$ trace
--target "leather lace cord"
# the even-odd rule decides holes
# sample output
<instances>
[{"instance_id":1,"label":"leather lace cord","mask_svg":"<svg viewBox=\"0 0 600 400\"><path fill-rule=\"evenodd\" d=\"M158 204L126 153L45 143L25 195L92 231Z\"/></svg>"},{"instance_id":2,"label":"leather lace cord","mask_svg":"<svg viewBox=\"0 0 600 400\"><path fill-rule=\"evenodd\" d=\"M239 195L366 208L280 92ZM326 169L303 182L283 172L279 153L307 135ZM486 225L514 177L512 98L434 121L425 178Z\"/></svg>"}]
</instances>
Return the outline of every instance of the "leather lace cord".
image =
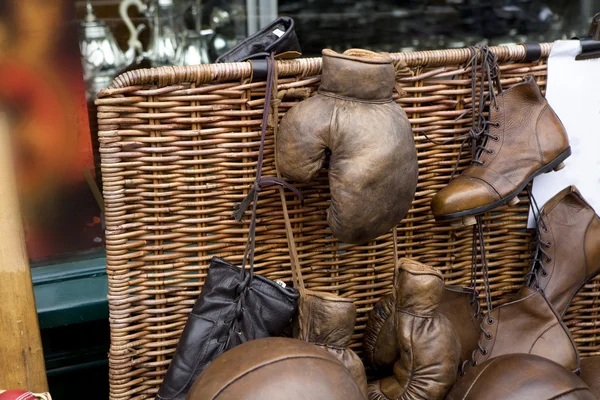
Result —
<instances>
[{"instance_id":1,"label":"leather lace cord","mask_svg":"<svg viewBox=\"0 0 600 400\"><path fill-rule=\"evenodd\" d=\"M484 284L484 288L486 300L487 311L486 316L480 324L480 332L489 340L492 334L486 330L485 325L494 323L491 315L492 309L492 300L489 275L489 266L488 266L484 239L483 220L481 215L476 215L476 223L473 227L472 263L471 274L471 284L474 290L474 294L472 302L476 302L477 307L476 316L478 317L481 311L481 307L478 298L476 287L476 283L477 253L479 253ZM471 355L471 359L463 361L459 369L460 376L464 376L468 365L476 366L475 356L478 351L483 353L488 351L481 343L481 337L478 341L478 348L474 349Z\"/></svg>"},{"instance_id":2,"label":"leather lace cord","mask_svg":"<svg viewBox=\"0 0 600 400\"><path fill-rule=\"evenodd\" d=\"M230 322L226 347L229 345L231 335L239 331L238 326L245 307L245 297L244 292L249 289L254 275L254 263L258 199L262 186L279 185L281 190L285 187L291 190L303 201L301 193L294 187L278 177L261 177L264 158L264 151L266 134L269 120L274 82L275 80L274 76L275 64L273 52L267 59L267 72L265 98L262 120L261 135L257 164L256 177L252 187L247 195L242 202L234 207L233 217L239 222L241 221L250 204L252 204L251 218L248 237L240 271L241 280L236 289L237 296L235 317ZM246 274L247 264L250 265L248 274Z\"/></svg>"},{"instance_id":3,"label":"leather lace cord","mask_svg":"<svg viewBox=\"0 0 600 400\"><path fill-rule=\"evenodd\" d=\"M548 272L547 271L543 264L545 256L547 263L551 261L550 255L544 250L549 247L551 243L542 241L541 236L541 231L548 232L548 229L539 208L536 200L529 186L527 188L527 192L530 202L535 224L535 230L536 240L532 243L534 247L532 263L530 270L525 276L525 285L536 289L540 289L539 287L537 274L541 273L542 276L546 276Z\"/></svg>"},{"instance_id":4,"label":"leather lace cord","mask_svg":"<svg viewBox=\"0 0 600 400\"><path fill-rule=\"evenodd\" d=\"M292 276L294 287L298 290L301 297L305 297L306 291L302 274L300 262L294 237L283 186L279 190L283 213L287 240L290 257ZM275 148L277 148L278 126L279 126L278 119L278 107L281 101L278 97L277 93L278 81L277 66L275 63L275 69L273 89L272 110L272 118L271 123L273 131ZM277 159L277 152L275 152L275 166L278 179L282 179L278 166Z\"/></svg>"},{"instance_id":5,"label":"leather lace cord","mask_svg":"<svg viewBox=\"0 0 600 400\"><path fill-rule=\"evenodd\" d=\"M485 151L488 138L493 136L489 133L489 125L496 124L489 121L489 113L485 116L487 102L498 111L496 88L498 93L502 92L498 59L494 52L487 46L470 47L473 56L467 65L472 67L471 91L472 101L472 107L464 112L458 119L471 112L471 128L467 134L461 135L442 141L435 141L424 135L428 140L437 144L444 144L458 140L462 140L457 159L450 180L454 178L458 168L462 152L469 139L473 164L484 165L479 159L480 155ZM487 260L482 215L476 215L476 223L473 227L472 256L470 283L474 293L470 303L477 305L476 318L481 314L481 307L476 288L477 270L478 264L477 259L479 254L483 279L487 310L485 318L480 325L480 330L488 339L491 335L484 327L485 323L492 325L493 321L491 314L493 309L489 273L489 267ZM486 351L478 341L478 348L473 351L470 363L475 366L475 355L477 351ZM460 370L462 376L465 372L470 360L465 360L462 364ZM486 85L489 93L485 94Z\"/></svg>"},{"instance_id":6,"label":"leather lace cord","mask_svg":"<svg viewBox=\"0 0 600 400\"><path fill-rule=\"evenodd\" d=\"M457 172L464 146L469 142L472 155L472 162L476 164L482 164L478 159L482 151L485 151L485 146L489 135L488 128L491 123L484 113L488 101L498 110L496 88L500 94L502 91L498 58L494 52L486 45L469 47L472 54L470 61L467 63L466 68L472 67L471 82L471 100L472 106L460 115L457 120L462 118L469 113L471 113L471 127L468 133L443 140L437 140L430 138L426 133L422 133L428 141L437 145L443 145L461 140L461 143L458 154L450 180L452 180ZM485 96L486 81L489 93ZM481 64L479 61L481 57Z\"/></svg>"},{"instance_id":7,"label":"leather lace cord","mask_svg":"<svg viewBox=\"0 0 600 400\"><path fill-rule=\"evenodd\" d=\"M255 240L256 234L257 205L259 194L263 186L277 185L291 189L303 202L303 197L299 190L278 177L261 177L264 158L264 150L266 134L268 125L272 99L275 63L273 52L267 59L267 75L264 107L262 119L261 136L257 164L257 168L255 181L250 191L241 203L237 204L234 208L233 217L239 222L241 221L250 204L252 204L252 209L248 239L243 258L241 272L242 279L244 281L246 266L249 261L250 267L250 275L252 275L254 267Z\"/></svg>"}]
</instances>

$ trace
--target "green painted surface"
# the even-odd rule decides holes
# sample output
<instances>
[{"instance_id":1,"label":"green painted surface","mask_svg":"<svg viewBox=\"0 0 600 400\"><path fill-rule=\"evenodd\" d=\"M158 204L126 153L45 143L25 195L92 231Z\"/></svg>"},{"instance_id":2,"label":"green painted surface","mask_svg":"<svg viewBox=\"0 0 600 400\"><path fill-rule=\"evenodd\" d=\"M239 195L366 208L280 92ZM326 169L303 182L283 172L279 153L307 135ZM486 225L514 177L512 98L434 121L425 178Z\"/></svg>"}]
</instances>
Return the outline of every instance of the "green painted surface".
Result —
<instances>
[{"instance_id":1,"label":"green painted surface","mask_svg":"<svg viewBox=\"0 0 600 400\"><path fill-rule=\"evenodd\" d=\"M108 318L108 306L107 299L108 285L106 273L106 258L101 254L96 254L87 257L73 258L63 262L32 265L32 278L36 300L36 305L41 329L99 320Z\"/></svg>"}]
</instances>

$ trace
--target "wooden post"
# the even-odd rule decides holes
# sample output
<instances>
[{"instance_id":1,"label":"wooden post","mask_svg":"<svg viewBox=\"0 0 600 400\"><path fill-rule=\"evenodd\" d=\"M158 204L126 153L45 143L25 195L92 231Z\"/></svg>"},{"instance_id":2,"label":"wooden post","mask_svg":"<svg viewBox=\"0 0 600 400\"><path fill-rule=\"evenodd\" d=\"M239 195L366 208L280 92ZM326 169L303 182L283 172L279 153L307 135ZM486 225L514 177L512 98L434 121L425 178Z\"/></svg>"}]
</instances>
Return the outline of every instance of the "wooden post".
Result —
<instances>
[{"instance_id":1,"label":"wooden post","mask_svg":"<svg viewBox=\"0 0 600 400\"><path fill-rule=\"evenodd\" d=\"M25 246L25 241L12 157L7 116L5 113L0 113L0 389L22 389L34 392L47 392L48 388L38 319L36 309L29 262Z\"/></svg>"}]
</instances>

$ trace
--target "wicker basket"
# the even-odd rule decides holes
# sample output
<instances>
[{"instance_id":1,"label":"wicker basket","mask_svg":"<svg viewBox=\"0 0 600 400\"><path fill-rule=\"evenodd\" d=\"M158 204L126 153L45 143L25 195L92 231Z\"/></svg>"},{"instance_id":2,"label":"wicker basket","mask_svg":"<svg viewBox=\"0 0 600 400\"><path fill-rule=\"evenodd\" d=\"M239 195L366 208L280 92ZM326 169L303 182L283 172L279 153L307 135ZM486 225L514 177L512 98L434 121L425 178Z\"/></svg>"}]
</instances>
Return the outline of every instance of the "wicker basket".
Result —
<instances>
[{"instance_id":1,"label":"wicker basket","mask_svg":"<svg viewBox=\"0 0 600 400\"><path fill-rule=\"evenodd\" d=\"M116 79L97 99L106 213L111 342L110 355L110 399L136 399L153 398L164 376L191 307L200 292L211 256L217 255L239 265L248 233L248 222L237 223L230 217L234 204L242 200L255 176L265 82L250 82L251 68L248 63L190 66L129 71ZM406 63L405 76L399 80L405 94L394 99L405 108L413 127L419 160L419 184L411 210L398 227L398 251L401 256L414 258L438 268L449 283L468 283L471 258L471 228L456 229L434 222L429 207L430 198L448 182L461 144L436 145L426 140L423 134L442 140L469 131L470 117L459 118L470 104L470 79L465 64L472 54L466 49L391 54L394 61ZM293 196L286 198L307 288L334 293L354 300L359 313L352 346L360 353L367 312L380 297L390 290L393 267L393 245L391 232L363 246L341 244L331 235L325 218L329 195L326 171L322 171L315 184L299 186L306 199L303 208ZM531 235L526 229L528 202L523 193L520 203L485 216L485 234L494 302L502 301L500 295L518 290L529 264ZM269 189L260 194L257 236L257 272L271 278L292 281L279 190ZM320 58L278 61L280 116L318 87L321 62ZM565 319L583 356L597 354L599 281L592 282L577 296ZM546 83L546 59L552 46L544 43L542 62L520 63L526 54L523 46L493 47L501 63L502 84L505 88L520 82L525 75L534 74L542 89ZM267 136L263 176L274 176L273 137ZM466 148L460 162L460 170L469 164L469 155Z\"/></svg>"}]
</instances>

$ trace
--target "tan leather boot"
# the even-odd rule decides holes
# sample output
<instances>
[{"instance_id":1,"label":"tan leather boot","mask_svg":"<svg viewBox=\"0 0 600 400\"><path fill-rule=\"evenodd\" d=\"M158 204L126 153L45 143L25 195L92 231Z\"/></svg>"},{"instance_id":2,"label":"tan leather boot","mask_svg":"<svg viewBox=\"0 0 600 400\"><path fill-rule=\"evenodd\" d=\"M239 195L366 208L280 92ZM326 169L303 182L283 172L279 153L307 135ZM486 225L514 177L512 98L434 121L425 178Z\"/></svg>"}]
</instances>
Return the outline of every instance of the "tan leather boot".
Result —
<instances>
[{"instance_id":1,"label":"tan leather boot","mask_svg":"<svg viewBox=\"0 0 600 400\"><path fill-rule=\"evenodd\" d=\"M591 356L593 357L582 358L581 363L581 378L589 387L592 392L596 397L600 398L600 356Z\"/></svg>"},{"instance_id":2,"label":"tan leather boot","mask_svg":"<svg viewBox=\"0 0 600 400\"><path fill-rule=\"evenodd\" d=\"M573 298L585 283L594 278L600 271L600 219L581 195L575 186L569 186L561 191L546 203L541 212L538 224L538 251L527 284L532 287L541 289L560 317L565 314Z\"/></svg>"},{"instance_id":3,"label":"tan leather boot","mask_svg":"<svg viewBox=\"0 0 600 400\"><path fill-rule=\"evenodd\" d=\"M456 225L475 225L475 216L508 203L514 206L518 201L517 196L535 176L547 172L560 169L564 166L563 162L571 153L565 128L544 97L534 79L531 77L526 81L503 91L490 106L489 130L483 133L483 137L472 165L433 197L431 204L432 213L437 221L452 221Z\"/></svg>"},{"instance_id":4,"label":"tan leather boot","mask_svg":"<svg viewBox=\"0 0 600 400\"><path fill-rule=\"evenodd\" d=\"M579 358L575 344L568 330L544 296L542 291L524 287L520 291L518 299L493 309L490 314L484 315L481 327L481 334L477 348L473 353L471 363L474 367L488 360L505 354L524 353L538 355L549 359L563 366L571 371L579 371ZM466 364L463 364L461 374L466 372Z\"/></svg>"},{"instance_id":5,"label":"tan leather boot","mask_svg":"<svg viewBox=\"0 0 600 400\"><path fill-rule=\"evenodd\" d=\"M472 288L456 286L446 285L440 305L438 309L452 324L458 336L459 341L461 344L461 361L469 360L473 351L477 349L477 345L480 334L480 324L482 320L482 313L480 312L478 299Z\"/></svg>"}]
</instances>

